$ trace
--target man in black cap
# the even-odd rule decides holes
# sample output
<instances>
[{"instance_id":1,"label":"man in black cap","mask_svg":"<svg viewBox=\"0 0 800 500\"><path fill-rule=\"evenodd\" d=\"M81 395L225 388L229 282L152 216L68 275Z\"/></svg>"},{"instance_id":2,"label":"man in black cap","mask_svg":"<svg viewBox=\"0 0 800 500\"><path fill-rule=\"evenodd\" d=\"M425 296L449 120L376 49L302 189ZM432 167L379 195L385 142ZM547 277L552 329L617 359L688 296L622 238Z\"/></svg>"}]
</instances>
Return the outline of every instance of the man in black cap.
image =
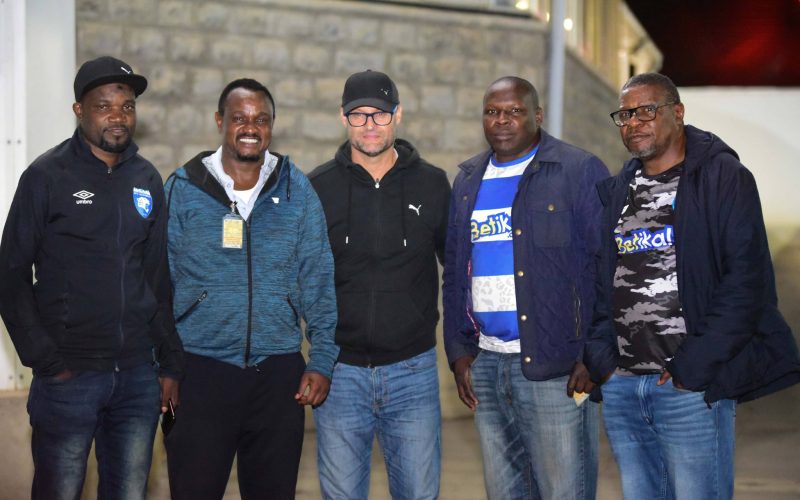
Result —
<instances>
[{"instance_id":1,"label":"man in black cap","mask_svg":"<svg viewBox=\"0 0 800 500\"><path fill-rule=\"evenodd\" d=\"M438 261L443 259L450 191L446 173L423 160L411 144L396 137L396 129L403 117L396 86L386 74L370 70L351 75L345 85L342 99L341 118L349 139L336 151L335 158L314 170L309 177L323 204L334 258L338 316L335 339L340 351L327 400L315 410L321 490L324 498L367 498L372 444L376 434L387 465L390 491L393 498L429 499L438 497L440 470L440 409L434 333L438 319Z\"/></svg>"},{"instance_id":2,"label":"man in black cap","mask_svg":"<svg viewBox=\"0 0 800 500\"><path fill-rule=\"evenodd\" d=\"M0 312L23 364L34 369L28 404L32 433L32 452L35 470L32 491L33 499L77 499L81 496L89 451L94 439L99 473L98 498L129 499L145 498L154 435L159 414L178 402L178 382L182 369L182 347L173 322L166 251L166 210L161 177L151 163L139 156L132 140L136 123L135 98L145 90L148 81L119 59L102 57L83 63L75 78L73 111L79 124L73 136L36 159L21 176L0 243Z\"/></svg>"}]
</instances>

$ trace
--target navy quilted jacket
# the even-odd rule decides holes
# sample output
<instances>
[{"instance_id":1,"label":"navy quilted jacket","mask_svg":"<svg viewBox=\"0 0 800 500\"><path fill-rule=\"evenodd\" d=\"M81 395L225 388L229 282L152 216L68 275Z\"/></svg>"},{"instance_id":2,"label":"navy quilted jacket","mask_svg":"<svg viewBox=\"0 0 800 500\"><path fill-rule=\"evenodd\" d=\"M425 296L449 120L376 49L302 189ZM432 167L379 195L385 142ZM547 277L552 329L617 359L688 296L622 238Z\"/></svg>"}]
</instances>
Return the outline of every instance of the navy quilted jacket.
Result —
<instances>
[{"instance_id":1,"label":"navy quilted jacket","mask_svg":"<svg viewBox=\"0 0 800 500\"><path fill-rule=\"evenodd\" d=\"M610 175L601 160L589 153L559 140L542 131L539 151L522 176L512 206L512 222L517 310L522 354L521 359L523 373L529 380L546 380L568 374L581 355L594 301L594 255L599 246L599 227L601 207L594 184ZM445 346L450 366L459 358L478 353L478 326L471 313L471 282L469 271L472 248L470 236L470 221L478 191L492 151L486 151L462 163L453 187L446 245L443 293Z\"/></svg>"},{"instance_id":2,"label":"navy quilted jacket","mask_svg":"<svg viewBox=\"0 0 800 500\"><path fill-rule=\"evenodd\" d=\"M800 363L794 338L789 327L778 310L774 277L757 187L753 175L739 162L737 154L716 135L686 125L686 158L675 201L675 223L678 290L688 335L666 368L674 379L692 391L705 391L705 400L710 403L720 399L736 399L740 402L752 400L800 382ZM598 296L584 360L594 381L600 381L616 368L619 354L613 320L612 297L617 255L613 232L626 199L630 181L642 163L632 158L618 175L599 184L598 189L604 208L602 227L602 250L599 255Z\"/></svg>"}]
</instances>

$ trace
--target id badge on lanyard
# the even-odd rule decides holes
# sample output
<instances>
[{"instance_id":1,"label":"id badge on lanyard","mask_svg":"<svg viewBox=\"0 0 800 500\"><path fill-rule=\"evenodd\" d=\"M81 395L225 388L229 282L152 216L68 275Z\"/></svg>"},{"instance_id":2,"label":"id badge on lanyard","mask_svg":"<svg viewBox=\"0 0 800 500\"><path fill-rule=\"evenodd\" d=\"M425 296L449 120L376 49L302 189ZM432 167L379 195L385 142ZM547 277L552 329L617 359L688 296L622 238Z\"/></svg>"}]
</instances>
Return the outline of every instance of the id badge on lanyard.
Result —
<instances>
[{"instance_id":1,"label":"id badge on lanyard","mask_svg":"<svg viewBox=\"0 0 800 500\"><path fill-rule=\"evenodd\" d=\"M235 212L235 201L231 205L231 212L224 216L222 222L222 248L242 249L243 245L244 229L244 220L239 214Z\"/></svg>"}]
</instances>

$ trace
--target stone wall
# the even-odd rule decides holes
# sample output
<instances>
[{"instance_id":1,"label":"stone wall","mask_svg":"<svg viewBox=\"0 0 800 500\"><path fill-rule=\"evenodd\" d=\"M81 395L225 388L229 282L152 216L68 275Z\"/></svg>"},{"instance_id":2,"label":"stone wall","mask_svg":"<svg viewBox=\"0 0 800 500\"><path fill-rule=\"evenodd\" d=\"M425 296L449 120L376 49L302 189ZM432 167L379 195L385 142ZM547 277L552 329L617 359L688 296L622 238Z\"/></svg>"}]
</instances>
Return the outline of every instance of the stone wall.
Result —
<instances>
[{"instance_id":1,"label":"stone wall","mask_svg":"<svg viewBox=\"0 0 800 500\"><path fill-rule=\"evenodd\" d=\"M117 55L149 78L150 86L138 103L139 128L136 136L144 154L166 175L201 150L215 148L220 144L213 118L219 93L227 82L240 77L253 77L268 85L276 100L277 116L272 149L292 156L306 172L330 158L345 136L338 114L343 83L351 73L369 68L388 72L397 83L405 113L400 135L414 143L426 158L447 170L452 180L457 163L485 148L480 122L481 100L486 86L497 77L514 73L530 79L538 88L547 114L546 80L547 27L529 18L492 14L467 13L372 2L328 0L232 0L228 1L174 0L76 0L78 62L103 54ZM599 155L615 170L626 155L606 113L615 108L616 93L572 54L567 57L564 138Z\"/></svg>"}]
</instances>

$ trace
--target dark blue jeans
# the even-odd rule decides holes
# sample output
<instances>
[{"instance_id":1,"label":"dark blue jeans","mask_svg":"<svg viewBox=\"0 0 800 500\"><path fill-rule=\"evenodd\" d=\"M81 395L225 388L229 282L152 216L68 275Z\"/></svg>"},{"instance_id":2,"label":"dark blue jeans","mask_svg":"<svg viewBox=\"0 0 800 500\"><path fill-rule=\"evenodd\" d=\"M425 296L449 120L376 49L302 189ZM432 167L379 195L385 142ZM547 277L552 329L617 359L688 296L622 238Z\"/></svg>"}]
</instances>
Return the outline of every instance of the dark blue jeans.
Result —
<instances>
[{"instance_id":1,"label":"dark blue jeans","mask_svg":"<svg viewBox=\"0 0 800 500\"><path fill-rule=\"evenodd\" d=\"M28 408L32 430L32 452L35 472L32 489L32 500L76 500L80 498L85 478L87 458L94 438L99 472L98 499L128 500L145 498L148 474L150 469L154 436L160 411L160 389L155 368L149 364L117 372L78 372L70 379L60 382L51 377L34 377L29 393Z\"/></svg>"},{"instance_id":2,"label":"dark blue jeans","mask_svg":"<svg viewBox=\"0 0 800 500\"><path fill-rule=\"evenodd\" d=\"M734 472L735 404L734 400L720 400L708 407L704 401L702 392L692 392L675 388L671 380L661 386L655 385L660 375L621 376L614 374L602 387L604 401L603 414L607 434L621 474L623 495L626 500L650 499L655 500L720 500L733 498Z\"/></svg>"}]
</instances>

